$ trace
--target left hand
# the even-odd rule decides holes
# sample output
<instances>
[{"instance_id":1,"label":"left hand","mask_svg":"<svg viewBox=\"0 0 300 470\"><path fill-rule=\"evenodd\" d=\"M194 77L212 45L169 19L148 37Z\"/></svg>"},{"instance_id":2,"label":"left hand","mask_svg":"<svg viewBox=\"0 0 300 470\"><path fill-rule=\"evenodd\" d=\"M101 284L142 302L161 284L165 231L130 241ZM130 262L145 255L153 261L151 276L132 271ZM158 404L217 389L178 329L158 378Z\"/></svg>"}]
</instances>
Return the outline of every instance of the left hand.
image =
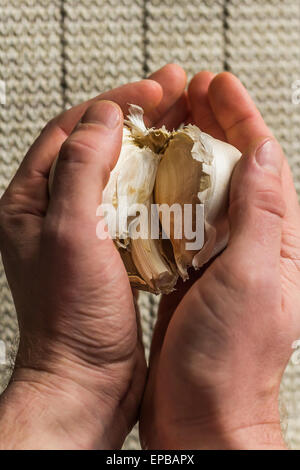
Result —
<instances>
[{"instance_id":1,"label":"left hand","mask_svg":"<svg viewBox=\"0 0 300 470\"><path fill-rule=\"evenodd\" d=\"M1 427L7 440L1 445L17 448L118 448L135 422L145 382L146 368L142 344L138 332L137 315L127 274L120 257L111 239L99 240L96 236L97 217L96 210L101 201L101 194L120 152L123 120L121 109L126 113L128 102L143 106L148 125L159 125L162 118L172 127L177 125L186 117L185 74L179 66L169 65L152 75L150 79L127 85L105 93L90 101L67 111L51 121L43 131L26 156L0 203L1 249L6 272L16 307L20 328L20 345L12 381L0 402ZM52 197L48 200L48 178L50 167L59 152ZM19 415L18 428L15 433L14 421Z\"/></svg>"}]
</instances>

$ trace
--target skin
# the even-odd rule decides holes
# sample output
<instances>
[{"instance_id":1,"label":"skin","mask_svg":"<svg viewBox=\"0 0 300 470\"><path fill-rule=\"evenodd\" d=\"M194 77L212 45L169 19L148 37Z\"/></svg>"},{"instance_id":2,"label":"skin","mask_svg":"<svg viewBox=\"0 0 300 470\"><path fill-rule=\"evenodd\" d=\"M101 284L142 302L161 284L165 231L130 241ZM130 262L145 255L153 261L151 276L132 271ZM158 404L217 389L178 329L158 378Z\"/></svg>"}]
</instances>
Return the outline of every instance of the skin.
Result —
<instances>
[{"instance_id":1,"label":"skin","mask_svg":"<svg viewBox=\"0 0 300 470\"><path fill-rule=\"evenodd\" d=\"M231 229L229 245L219 257L187 283L179 286L177 293L162 298L152 346L150 369L140 415L141 440L145 448L282 448L277 402L280 379L291 352L291 343L300 336L297 307L299 303L300 229L299 208L289 169L281 150L264 123L246 91L235 77L227 73L215 76L205 71L195 76L185 92L186 76L179 66L171 64L156 72L151 78L110 91L59 116L49 123L26 156L0 203L0 244L6 272L16 305L20 326L21 342L12 381L0 401L1 443L2 448L119 448L138 416L146 380L146 366L139 331L138 313L126 273L118 253L110 240L99 240L94 236L97 223L96 209L101 201L101 194L120 151L123 112L127 112L127 103L137 103L145 109L148 125L176 127L183 121L194 122L205 131L238 147L244 153L232 179L229 216ZM269 165L265 168L254 159L255 150L270 141L273 146L268 151ZM48 197L47 182L50 166L60 150L51 201ZM105 116L110 122L110 129L104 125ZM269 166L277 161L277 171Z\"/></svg>"}]
</instances>

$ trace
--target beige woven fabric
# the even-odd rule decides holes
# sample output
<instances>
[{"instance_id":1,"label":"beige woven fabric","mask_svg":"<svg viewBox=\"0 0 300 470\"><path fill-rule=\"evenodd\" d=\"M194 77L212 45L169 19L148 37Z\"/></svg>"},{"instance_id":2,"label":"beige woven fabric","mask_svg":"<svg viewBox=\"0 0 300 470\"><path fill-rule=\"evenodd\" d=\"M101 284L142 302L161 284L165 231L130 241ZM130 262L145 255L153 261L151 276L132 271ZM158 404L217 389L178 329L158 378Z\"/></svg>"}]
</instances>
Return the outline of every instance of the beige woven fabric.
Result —
<instances>
[{"instance_id":1,"label":"beige woven fabric","mask_svg":"<svg viewBox=\"0 0 300 470\"><path fill-rule=\"evenodd\" d=\"M283 145L293 170L297 187L300 192L300 106L292 105L292 83L300 77L300 0L64 0L0 0L0 80L6 81L7 103L0 106L0 196L29 146L38 132L47 121L65 107L78 103L107 89L144 76L167 62L174 61L186 68L189 76L200 70L209 69L215 72L228 69L237 74L249 89L264 117ZM282 389L283 401L287 409L287 436L293 448L300 448L300 367L290 365L284 379ZM15 343L17 329L13 305L3 272L0 267L0 338L7 343L9 357ZM146 349L148 354L158 298L141 293L140 304ZM125 444L128 449L139 448L136 428ZM9 374L8 368L0 366L1 384L5 385Z\"/></svg>"},{"instance_id":2,"label":"beige woven fabric","mask_svg":"<svg viewBox=\"0 0 300 470\"><path fill-rule=\"evenodd\" d=\"M66 0L62 2L65 80L65 87L66 102L68 106L88 99L109 88L121 85L129 81L139 80L143 75L144 57L144 4L143 0L132 1L128 0Z\"/></svg>"},{"instance_id":3,"label":"beige woven fabric","mask_svg":"<svg viewBox=\"0 0 300 470\"><path fill-rule=\"evenodd\" d=\"M2 194L9 181L16 170L26 151L44 125L50 118L59 113L63 105L63 98L62 83L63 75L61 13L61 0L45 0L41 2L33 1L1 0L0 5L0 79L6 83L6 105L0 104L0 194ZM0 339L6 342L8 359L13 355L12 349L16 342L17 323L11 297L2 268L0 266ZM0 390L9 379L10 367L0 366Z\"/></svg>"},{"instance_id":4,"label":"beige woven fabric","mask_svg":"<svg viewBox=\"0 0 300 470\"><path fill-rule=\"evenodd\" d=\"M270 0L248 1L232 0L226 4L225 15L225 20L227 27L225 31L225 50L227 67L241 79L253 97L267 123L281 143L288 157L293 170L298 191L300 190L300 109L292 101L292 84L300 78L300 0Z\"/></svg>"},{"instance_id":5,"label":"beige woven fabric","mask_svg":"<svg viewBox=\"0 0 300 470\"><path fill-rule=\"evenodd\" d=\"M223 17L225 4L223 0L209 0L205 1L193 0L183 0L179 1L173 0L147 0L145 4L145 38L146 70L151 72L171 61L184 65L185 69L190 77L202 69L208 69L217 72L223 70L224 58L224 44Z\"/></svg>"}]
</instances>

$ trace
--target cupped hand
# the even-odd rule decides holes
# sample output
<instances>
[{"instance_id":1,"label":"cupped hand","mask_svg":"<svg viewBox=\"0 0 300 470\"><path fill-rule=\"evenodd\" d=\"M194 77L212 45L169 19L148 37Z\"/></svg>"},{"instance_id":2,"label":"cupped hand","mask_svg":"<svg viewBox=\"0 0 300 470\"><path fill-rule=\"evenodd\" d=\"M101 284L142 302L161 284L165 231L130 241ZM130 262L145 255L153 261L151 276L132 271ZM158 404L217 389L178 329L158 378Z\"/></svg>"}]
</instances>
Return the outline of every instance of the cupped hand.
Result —
<instances>
[{"instance_id":1,"label":"cupped hand","mask_svg":"<svg viewBox=\"0 0 300 470\"><path fill-rule=\"evenodd\" d=\"M142 445L146 448L184 449L251 448L283 448L284 444L281 434L278 407L278 395L281 378L292 351L292 344L300 335L300 210L289 166L280 148L242 84L231 73L222 73L214 77L210 72L202 72L195 76L189 86L190 120L206 132L237 147L243 155L233 174L229 203L230 239L227 248L201 272L194 275L190 284L182 284L177 292L162 299L152 345L149 376L142 409L140 428Z\"/></svg>"},{"instance_id":2,"label":"cupped hand","mask_svg":"<svg viewBox=\"0 0 300 470\"><path fill-rule=\"evenodd\" d=\"M162 119L171 127L176 126L187 117L187 100L184 91L186 80L184 71L176 65L168 65L153 74L150 78L109 91L88 102L75 107L58 116L47 125L26 156L0 202L1 251L7 276L16 306L20 328L20 345L12 381L2 399L1 413L2 427L10 435L8 428L13 407L32 413L20 421L25 429L13 432L8 446L27 448L118 448L136 420L145 380L146 370L143 348L139 333L138 316L127 274L120 257L111 239L99 240L95 234L99 219L96 215L102 192L120 152L122 136L123 117L122 112L127 113L128 102L143 106L148 125L159 125ZM51 166L58 152L59 156L55 174L51 200L48 196L48 177ZM5 402L12 402L8 411Z\"/></svg>"}]
</instances>

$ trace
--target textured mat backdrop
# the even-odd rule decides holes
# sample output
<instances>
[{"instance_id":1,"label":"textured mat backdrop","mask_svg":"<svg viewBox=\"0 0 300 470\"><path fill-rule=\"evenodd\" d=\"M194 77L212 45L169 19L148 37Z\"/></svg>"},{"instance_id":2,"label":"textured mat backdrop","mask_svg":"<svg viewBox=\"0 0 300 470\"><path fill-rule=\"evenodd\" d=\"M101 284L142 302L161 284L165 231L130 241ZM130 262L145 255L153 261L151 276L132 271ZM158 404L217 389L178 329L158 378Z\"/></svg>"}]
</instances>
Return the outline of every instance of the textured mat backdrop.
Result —
<instances>
[{"instance_id":1,"label":"textured mat backdrop","mask_svg":"<svg viewBox=\"0 0 300 470\"><path fill-rule=\"evenodd\" d=\"M300 0L39 0L0 0L0 80L5 81L7 90L7 105L0 105L0 193L1 195L29 146L44 124L63 109L88 98L104 90L144 76L167 62L175 61L185 67L190 76L203 68L218 72L225 69L235 72L248 88L266 120L284 147L294 173L297 188L300 195L300 105L292 104L292 83L300 77ZM289 365L282 386L282 396L286 411L287 438L292 448L300 448L300 366ZM17 324L12 301L2 268L0 268L0 338L8 344L10 358L16 342ZM145 342L148 349L158 300L144 293L140 298ZM0 382L3 389L9 377L9 368L0 365ZM135 429L125 444L126 448L138 448L137 433Z\"/></svg>"}]
</instances>

